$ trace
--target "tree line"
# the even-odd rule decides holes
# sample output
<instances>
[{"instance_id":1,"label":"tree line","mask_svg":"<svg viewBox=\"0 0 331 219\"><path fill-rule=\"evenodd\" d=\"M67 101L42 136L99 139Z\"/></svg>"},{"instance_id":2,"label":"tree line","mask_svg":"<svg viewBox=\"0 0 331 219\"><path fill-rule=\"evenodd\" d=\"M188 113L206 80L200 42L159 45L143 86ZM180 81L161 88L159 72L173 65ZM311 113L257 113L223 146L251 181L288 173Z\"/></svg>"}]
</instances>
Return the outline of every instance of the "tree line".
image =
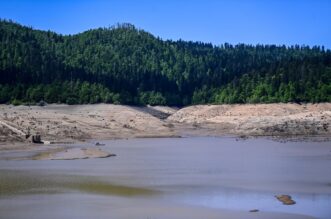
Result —
<instances>
[{"instance_id":1,"label":"tree line","mask_svg":"<svg viewBox=\"0 0 331 219\"><path fill-rule=\"evenodd\" d=\"M42 31L20 25L12 21L0 20L0 103L30 104L43 100L50 103L66 103L70 104L99 103L133 104L138 105L183 105L213 103L261 103L284 102L324 102L331 101L331 50L318 46L311 47L305 46L248 45L244 44L232 45L227 43L217 46L207 43L200 42L163 40L143 30L138 29L130 24L120 24L107 28L92 29L76 35L63 35L48 31Z\"/></svg>"}]
</instances>

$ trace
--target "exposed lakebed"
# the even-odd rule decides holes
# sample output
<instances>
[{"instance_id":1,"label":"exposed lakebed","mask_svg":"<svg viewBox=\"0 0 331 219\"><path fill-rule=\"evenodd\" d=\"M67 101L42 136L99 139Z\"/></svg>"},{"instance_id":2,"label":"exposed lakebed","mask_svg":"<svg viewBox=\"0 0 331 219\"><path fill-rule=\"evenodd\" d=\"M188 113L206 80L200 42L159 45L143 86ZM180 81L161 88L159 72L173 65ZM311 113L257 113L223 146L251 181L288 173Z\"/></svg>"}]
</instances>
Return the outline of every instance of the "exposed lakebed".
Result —
<instances>
[{"instance_id":1,"label":"exposed lakebed","mask_svg":"<svg viewBox=\"0 0 331 219\"><path fill-rule=\"evenodd\" d=\"M66 160L0 160L0 218L140 218L277 218L331 218L331 175L329 169L331 165L331 142L290 142L282 143L263 138L242 140L234 138L198 137L190 138L140 139L103 141L102 150L117 154L117 156L102 159ZM274 197L283 194L291 195L297 204L285 206ZM11 152L11 156L23 157L25 152ZM251 209L258 209L259 212L250 213ZM86 147L96 147L91 145Z\"/></svg>"}]
</instances>

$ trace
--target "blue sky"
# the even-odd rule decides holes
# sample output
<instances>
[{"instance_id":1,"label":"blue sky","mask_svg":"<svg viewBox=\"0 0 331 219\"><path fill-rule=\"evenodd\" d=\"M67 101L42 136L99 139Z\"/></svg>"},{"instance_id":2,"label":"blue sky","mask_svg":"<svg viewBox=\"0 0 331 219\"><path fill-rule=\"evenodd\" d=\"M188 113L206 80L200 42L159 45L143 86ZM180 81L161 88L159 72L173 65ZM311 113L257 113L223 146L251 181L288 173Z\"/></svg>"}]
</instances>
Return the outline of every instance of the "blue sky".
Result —
<instances>
[{"instance_id":1,"label":"blue sky","mask_svg":"<svg viewBox=\"0 0 331 219\"><path fill-rule=\"evenodd\" d=\"M38 29L49 30L64 34L74 34L88 29L100 27L107 27L116 23L129 22L136 26L164 39L179 39L208 42L218 45L225 42L235 44L239 43L258 44L279 44L322 45L331 49L331 0L198 0L79 0L56 0L51 1L45 0L0 0L0 17L13 20L25 25L31 26Z\"/></svg>"}]
</instances>

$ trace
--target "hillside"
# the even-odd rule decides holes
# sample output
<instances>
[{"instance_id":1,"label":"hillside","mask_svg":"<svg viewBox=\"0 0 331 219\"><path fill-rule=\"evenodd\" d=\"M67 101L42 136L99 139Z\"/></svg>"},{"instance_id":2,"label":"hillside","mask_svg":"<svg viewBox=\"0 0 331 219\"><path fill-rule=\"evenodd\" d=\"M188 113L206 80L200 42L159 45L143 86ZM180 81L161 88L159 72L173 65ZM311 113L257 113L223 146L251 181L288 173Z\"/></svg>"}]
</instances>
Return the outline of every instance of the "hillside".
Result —
<instances>
[{"instance_id":1,"label":"hillside","mask_svg":"<svg viewBox=\"0 0 331 219\"><path fill-rule=\"evenodd\" d=\"M235 45L225 44L217 46L208 43L162 40L145 31L138 29L130 24L123 24L108 28L101 28L87 31L79 34L66 36L47 31L42 31L20 25L11 21L0 20L0 103L34 103L43 100L49 103L88 104L89 103L116 103L142 105L184 105L210 103L261 103L284 102L331 102L331 51L322 47L261 45L252 46L243 44Z\"/></svg>"},{"instance_id":2,"label":"hillside","mask_svg":"<svg viewBox=\"0 0 331 219\"><path fill-rule=\"evenodd\" d=\"M44 107L34 106L22 106L0 105L0 142L27 142L26 135L41 135L43 140L62 142L77 140L96 139L103 139L155 137L200 136L222 136L226 135L263 136L320 136L331 137L331 103L321 103L319 104L257 104L205 105L191 106L180 109L162 106L148 107L125 106L110 104L102 104L70 106L63 104L50 104ZM13 145L9 144L9 148Z\"/></svg>"}]
</instances>

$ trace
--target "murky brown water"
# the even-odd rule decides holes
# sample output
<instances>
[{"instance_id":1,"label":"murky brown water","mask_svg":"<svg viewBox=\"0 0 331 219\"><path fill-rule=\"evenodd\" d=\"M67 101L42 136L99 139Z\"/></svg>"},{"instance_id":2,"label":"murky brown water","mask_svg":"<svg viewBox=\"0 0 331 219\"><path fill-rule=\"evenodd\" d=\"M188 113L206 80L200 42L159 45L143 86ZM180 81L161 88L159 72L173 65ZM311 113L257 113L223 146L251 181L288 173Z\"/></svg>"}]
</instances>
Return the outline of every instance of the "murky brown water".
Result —
<instances>
[{"instance_id":1,"label":"murky brown water","mask_svg":"<svg viewBox=\"0 0 331 219\"><path fill-rule=\"evenodd\" d=\"M106 146L101 147L119 156L105 159L73 160L66 161L0 160L0 218L108 218L112 210L119 210L128 205L133 206L138 206L142 203L150 203L162 205L166 203L191 206L244 211L255 209L266 212L282 212L309 215L325 219L331 217L331 176L330 172L331 162L331 142L293 142L281 143L261 138L239 141L234 138L219 138L208 137L202 138L142 139L106 141ZM278 194L290 194L298 204L291 206L284 206L273 197ZM17 154L12 152L11 156L23 156L22 151Z\"/></svg>"}]
</instances>

